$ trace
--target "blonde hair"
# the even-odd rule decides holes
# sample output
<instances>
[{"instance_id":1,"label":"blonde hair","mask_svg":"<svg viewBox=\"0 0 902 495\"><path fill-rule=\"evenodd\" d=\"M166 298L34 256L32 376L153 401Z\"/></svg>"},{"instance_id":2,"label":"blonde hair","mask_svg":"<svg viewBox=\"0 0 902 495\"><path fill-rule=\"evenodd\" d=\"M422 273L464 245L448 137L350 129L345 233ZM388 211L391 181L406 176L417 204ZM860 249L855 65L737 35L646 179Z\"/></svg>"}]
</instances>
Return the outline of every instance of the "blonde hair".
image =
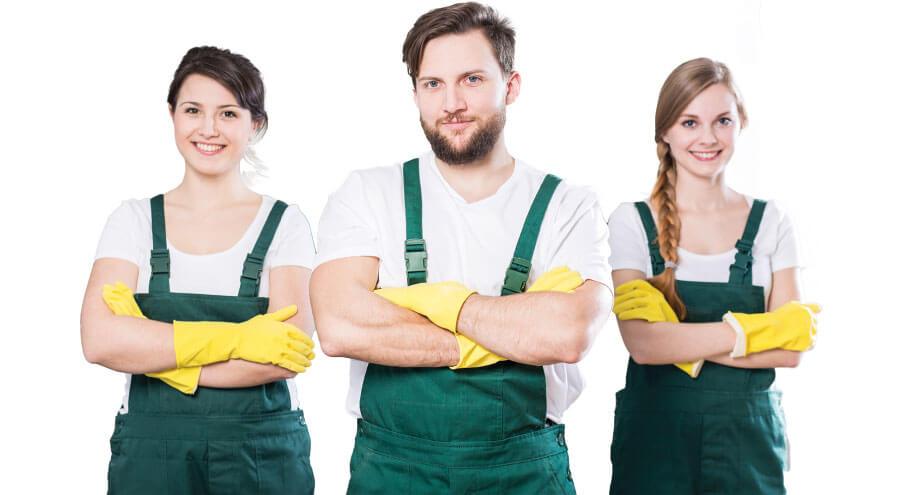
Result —
<instances>
[{"instance_id":1,"label":"blonde hair","mask_svg":"<svg viewBox=\"0 0 902 495\"><path fill-rule=\"evenodd\" d=\"M747 120L745 109L739 92L726 65L707 58L697 58L683 63L672 71L664 83L659 94L655 116L655 139L659 164L656 181L650 196L652 208L657 212L658 228L658 244L664 260L669 262L663 272L650 278L649 282L664 294L665 298L681 320L686 319L686 307L676 291L674 270L677 263L681 224L677 208L675 185L677 178L676 164L670 152L670 146L663 141L663 136L675 123L684 110L699 94L712 85L723 84L729 89L735 98L741 126L745 127Z\"/></svg>"}]
</instances>

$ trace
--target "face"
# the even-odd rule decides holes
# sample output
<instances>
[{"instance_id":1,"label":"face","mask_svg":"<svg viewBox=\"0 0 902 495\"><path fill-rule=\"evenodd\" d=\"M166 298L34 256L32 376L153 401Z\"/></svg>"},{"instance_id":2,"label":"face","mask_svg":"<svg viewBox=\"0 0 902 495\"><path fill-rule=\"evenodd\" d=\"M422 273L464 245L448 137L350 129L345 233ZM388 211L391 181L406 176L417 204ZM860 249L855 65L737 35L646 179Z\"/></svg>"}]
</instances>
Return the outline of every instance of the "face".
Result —
<instances>
[{"instance_id":1,"label":"face","mask_svg":"<svg viewBox=\"0 0 902 495\"><path fill-rule=\"evenodd\" d=\"M514 102L519 92L520 77L516 72L505 76L488 39L478 29L466 33L446 35L433 39L426 44L414 92L414 97L420 113L421 126L437 157L448 164L465 164L481 159L493 149L504 128L506 106Z\"/></svg>"},{"instance_id":2,"label":"face","mask_svg":"<svg viewBox=\"0 0 902 495\"><path fill-rule=\"evenodd\" d=\"M724 84L715 84L706 89L693 99L679 117L676 122L663 136L663 140L670 145L670 152L674 159L679 173L692 175L705 178L714 178L720 175L733 154L735 142L740 130L740 120L735 97Z\"/></svg>"},{"instance_id":3,"label":"face","mask_svg":"<svg viewBox=\"0 0 902 495\"><path fill-rule=\"evenodd\" d=\"M236 169L250 141L256 133L256 125L252 120L250 111L240 107L234 95L225 87L213 79L199 74L192 74L185 79L179 91L175 108L170 109L173 122L177 147L185 159L187 166L204 175L219 175Z\"/></svg>"}]
</instances>

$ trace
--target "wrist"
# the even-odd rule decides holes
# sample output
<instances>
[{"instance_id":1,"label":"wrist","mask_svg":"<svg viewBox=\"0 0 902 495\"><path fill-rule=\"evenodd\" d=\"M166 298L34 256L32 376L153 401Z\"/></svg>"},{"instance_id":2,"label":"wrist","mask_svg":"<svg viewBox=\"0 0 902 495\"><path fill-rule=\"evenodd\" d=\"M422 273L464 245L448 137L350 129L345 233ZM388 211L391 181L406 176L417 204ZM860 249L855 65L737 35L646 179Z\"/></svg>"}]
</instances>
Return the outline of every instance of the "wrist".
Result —
<instances>
[{"instance_id":1,"label":"wrist","mask_svg":"<svg viewBox=\"0 0 902 495\"><path fill-rule=\"evenodd\" d=\"M459 312L456 327L458 333L463 333L469 335L478 325L479 316L484 302L488 296L482 296L477 293L473 293L465 300Z\"/></svg>"}]
</instances>

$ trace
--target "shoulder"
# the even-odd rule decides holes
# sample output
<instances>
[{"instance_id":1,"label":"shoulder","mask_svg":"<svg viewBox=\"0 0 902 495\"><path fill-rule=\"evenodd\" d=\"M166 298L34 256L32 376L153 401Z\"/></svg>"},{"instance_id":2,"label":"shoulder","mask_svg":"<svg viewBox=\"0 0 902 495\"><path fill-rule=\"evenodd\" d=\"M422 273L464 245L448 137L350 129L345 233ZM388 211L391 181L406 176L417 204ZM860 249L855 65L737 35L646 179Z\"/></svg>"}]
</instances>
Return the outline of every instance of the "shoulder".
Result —
<instances>
[{"instance_id":1,"label":"shoulder","mask_svg":"<svg viewBox=\"0 0 902 495\"><path fill-rule=\"evenodd\" d=\"M131 199L123 200L120 204L110 215L109 219L118 223L129 225L134 225L135 227L150 226L151 221L150 198L144 198L142 199Z\"/></svg>"},{"instance_id":2,"label":"shoulder","mask_svg":"<svg viewBox=\"0 0 902 495\"><path fill-rule=\"evenodd\" d=\"M521 162L522 172L525 181L527 181L532 189L538 190L545 178L552 175L560 179L551 198L550 207L563 212L578 212L600 208L599 196L595 189L591 186L572 183L557 175L531 166Z\"/></svg>"}]
</instances>

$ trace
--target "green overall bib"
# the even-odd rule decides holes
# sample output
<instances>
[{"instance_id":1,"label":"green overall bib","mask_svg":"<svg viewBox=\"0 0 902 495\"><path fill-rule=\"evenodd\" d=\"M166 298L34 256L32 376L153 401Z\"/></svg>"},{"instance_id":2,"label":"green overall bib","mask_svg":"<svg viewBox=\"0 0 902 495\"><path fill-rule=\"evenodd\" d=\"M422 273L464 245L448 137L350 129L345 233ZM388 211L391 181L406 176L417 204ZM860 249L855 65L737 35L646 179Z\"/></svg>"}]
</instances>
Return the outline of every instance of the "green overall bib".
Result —
<instances>
[{"instance_id":1,"label":"green overall bib","mask_svg":"<svg viewBox=\"0 0 902 495\"><path fill-rule=\"evenodd\" d=\"M157 379L141 374L131 376L127 413L116 416L114 432L110 442L112 454L109 467L109 493L114 495L139 494L157 495L168 494L313 494L314 480L309 461L310 440L302 410L292 410L288 386L284 380L253 387L228 389L199 387L194 395L185 395ZM238 296L174 293L169 290L169 253L167 248L162 194L151 199L153 246L150 260L152 273L148 293L135 295L137 303L148 318L159 321L214 321L241 322L268 311L269 299L258 295L263 262L286 205L280 201L275 202L252 252L246 257Z\"/></svg>"},{"instance_id":2,"label":"green overall bib","mask_svg":"<svg viewBox=\"0 0 902 495\"><path fill-rule=\"evenodd\" d=\"M618 392L611 455L613 470L610 494L784 494L783 473L787 457L780 392L771 388L776 374L773 369L739 369L706 362L698 379L693 379L672 365L640 365L629 359L625 389ZM737 251L727 284L677 280L676 288L687 309L686 323L717 322L728 311L758 313L766 311L764 288L752 284L752 248L766 203L755 199L741 239L736 244ZM646 203L636 204L646 232L654 275L664 271L664 260L659 249L654 221Z\"/></svg>"},{"instance_id":3,"label":"green overall bib","mask_svg":"<svg viewBox=\"0 0 902 495\"><path fill-rule=\"evenodd\" d=\"M348 494L482 494L575 494L569 471L569 463L563 425L546 426L546 396L544 368L506 361L487 367L454 371L447 368L406 368L368 364L360 399L361 412L351 466ZM536 240L549 201L560 179L550 175L545 179L530 208L505 280L502 295L524 292ZM404 185L407 228L406 256L409 285L426 281L426 247L423 239L418 160L412 160L404 164Z\"/></svg>"}]
</instances>

